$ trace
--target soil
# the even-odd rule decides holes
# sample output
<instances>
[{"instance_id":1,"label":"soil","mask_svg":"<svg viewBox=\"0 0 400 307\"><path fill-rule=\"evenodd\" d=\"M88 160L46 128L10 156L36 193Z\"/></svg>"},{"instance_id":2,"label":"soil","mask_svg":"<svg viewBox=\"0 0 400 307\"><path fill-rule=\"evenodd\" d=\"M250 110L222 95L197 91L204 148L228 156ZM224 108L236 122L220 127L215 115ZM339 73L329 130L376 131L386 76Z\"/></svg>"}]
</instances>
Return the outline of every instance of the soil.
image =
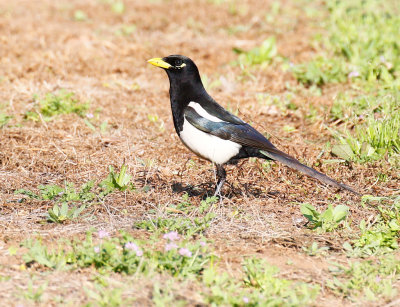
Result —
<instances>
[{"instance_id":1,"label":"soil","mask_svg":"<svg viewBox=\"0 0 400 307\"><path fill-rule=\"evenodd\" d=\"M80 237L91 228L106 229L112 233L122 228L142 236L142 231L132 230L133 223L148 218L150 209L158 208L162 213L169 205L180 202L185 191L191 195L191 202L198 205L205 196L211 194L215 183L213 166L188 151L180 142L174 130L170 110L167 77L163 71L148 64L147 59L174 54L183 54L193 59L210 85L209 92L220 104L234 111L260 131L271 135L271 141L281 149L338 180L354 187L363 194L390 195L399 184L398 174L383 163L358 165L350 163L324 164L324 160L335 159L324 149L327 141L334 141L326 127L333 125L329 118L329 110L335 95L349 86L345 84L322 88L322 96L313 96L298 84L290 72L280 69L282 60L297 63L310 59L316 52L311 39L319 29L318 23L309 18L297 1L281 0L280 13L273 16L272 1L249 0L245 1L126 1L124 14L114 13L109 2L96 0L50 1L0 0L0 110L15 117L0 131L0 275L13 277L10 282L0 282L0 301L4 304L15 304L15 289L26 289L32 271L21 269L21 260L8 254L8 249L31 237L42 236L45 241L54 242L61 238ZM263 161L248 160L227 167L229 184L223 188L224 197L216 207L217 217L205 235L215 241L216 252L235 272L244 256L256 255L279 267L284 277L322 284L329 265L329 257L309 257L301 249L315 241L329 247L336 260L343 260L339 254L343 241L340 234L318 235L307 229L305 219L299 209L299 203L311 203L320 210L331 204L348 204L351 209L351 219L355 223L370 216L375 209L361 207L359 197L334 190L280 164L263 165ZM20 203L21 195L14 195L14 191L21 188L36 191L39 185L72 182L78 186L92 179L98 182L107 176L109 164L118 169L125 162L137 191L112 194L103 206L91 207L88 217L62 225L44 222L50 202L30 200ZM43 95L61 89L73 92L81 102L89 101L95 132L76 114L62 115L51 121L32 122L23 119L23 114L34 106L33 94ZM269 36L275 36L280 58L270 65L251 69L251 77L233 62L238 59L232 48L248 50L258 46ZM50 281L49 294L58 292L57 283L63 283L68 296L84 297L83 287L91 280L87 272L44 272L39 269L35 273L38 282L45 280ZM298 88L293 98L298 110L283 110L260 103L256 98L257 94L264 93L284 99L289 87ZM343 305L347 303L325 291L317 305L324 306ZM387 173L393 180L376 183L378 173ZM318 110L316 120L309 120L310 104ZM80 22L75 16L78 9L88 16ZM120 34L131 25L136 26L132 33ZM107 131L101 132L99 126L104 122L108 122ZM294 133L283 130L284 125L295 127ZM268 22L266 17L272 14L273 21ZM149 304L148 297L143 297L143 303ZM149 116L157 116L157 120L150 121ZM317 11L320 4L316 2L313 6ZM236 217L231 214L235 211L241 213Z\"/></svg>"}]
</instances>

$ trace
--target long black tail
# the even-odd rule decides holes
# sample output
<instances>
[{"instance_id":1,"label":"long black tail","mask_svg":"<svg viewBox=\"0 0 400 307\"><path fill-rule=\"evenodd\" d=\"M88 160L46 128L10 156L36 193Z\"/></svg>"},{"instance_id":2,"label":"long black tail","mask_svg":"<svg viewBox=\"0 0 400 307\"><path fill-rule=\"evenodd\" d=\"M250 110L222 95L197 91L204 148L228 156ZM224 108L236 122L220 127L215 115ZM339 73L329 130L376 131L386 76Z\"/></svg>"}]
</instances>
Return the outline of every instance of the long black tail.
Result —
<instances>
[{"instance_id":1,"label":"long black tail","mask_svg":"<svg viewBox=\"0 0 400 307\"><path fill-rule=\"evenodd\" d=\"M354 189L347 185L340 183L324 174L320 172L316 171L316 170L301 163L299 161L285 153L275 148L271 149L265 150L260 150L260 153L273 160L275 160L280 162L307 175L316 179L323 183L327 184L340 189L344 189L349 191L357 195L361 196L362 195L354 190Z\"/></svg>"}]
</instances>

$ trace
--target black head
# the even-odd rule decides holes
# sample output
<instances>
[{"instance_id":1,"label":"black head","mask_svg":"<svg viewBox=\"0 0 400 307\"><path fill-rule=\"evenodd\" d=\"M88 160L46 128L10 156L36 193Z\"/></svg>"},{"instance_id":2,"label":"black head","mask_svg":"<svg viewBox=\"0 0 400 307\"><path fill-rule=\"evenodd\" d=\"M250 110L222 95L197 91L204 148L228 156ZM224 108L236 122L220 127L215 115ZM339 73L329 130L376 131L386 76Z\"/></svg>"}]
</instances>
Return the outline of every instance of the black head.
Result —
<instances>
[{"instance_id":1,"label":"black head","mask_svg":"<svg viewBox=\"0 0 400 307\"><path fill-rule=\"evenodd\" d=\"M153 65L163 68L167 72L170 82L171 88L180 88L189 86L194 88L203 89L198 69L194 62L189 58L185 56L179 55L172 55L162 58L154 58L149 60L148 62Z\"/></svg>"}]
</instances>

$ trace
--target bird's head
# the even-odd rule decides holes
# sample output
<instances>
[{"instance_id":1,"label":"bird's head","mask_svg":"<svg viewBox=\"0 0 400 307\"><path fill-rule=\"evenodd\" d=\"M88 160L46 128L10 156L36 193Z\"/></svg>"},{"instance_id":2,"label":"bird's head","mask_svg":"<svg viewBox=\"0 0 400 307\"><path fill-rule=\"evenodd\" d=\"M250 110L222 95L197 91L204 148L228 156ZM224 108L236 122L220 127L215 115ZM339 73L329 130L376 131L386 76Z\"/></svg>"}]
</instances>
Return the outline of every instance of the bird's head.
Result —
<instances>
[{"instance_id":1,"label":"bird's head","mask_svg":"<svg viewBox=\"0 0 400 307\"><path fill-rule=\"evenodd\" d=\"M189 58L185 56L179 55L172 55L162 58L155 58L148 60L149 63L155 66L163 68L167 72L170 82L171 86L175 86L179 87L187 85L196 85L201 84L201 88L203 88L200 77L198 69L194 62Z\"/></svg>"}]
</instances>

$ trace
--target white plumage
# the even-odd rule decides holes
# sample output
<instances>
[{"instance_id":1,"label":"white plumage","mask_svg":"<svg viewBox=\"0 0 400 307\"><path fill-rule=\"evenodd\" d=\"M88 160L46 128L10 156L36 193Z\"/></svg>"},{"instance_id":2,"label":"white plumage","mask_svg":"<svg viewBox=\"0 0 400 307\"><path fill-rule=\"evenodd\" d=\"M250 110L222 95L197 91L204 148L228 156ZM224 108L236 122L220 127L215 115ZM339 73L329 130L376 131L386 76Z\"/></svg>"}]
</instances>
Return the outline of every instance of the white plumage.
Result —
<instances>
[{"instance_id":1,"label":"white plumage","mask_svg":"<svg viewBox=\"0 0 400 307\"><path fill-rule=\"evenodd\" d=\"M182 141L191 151L208 160L221 165L225 163L238 154L241 147L241 145L231 141L222 139L204 132L198 129L192 125L184 118L183 128L179 135ZM197 113L201 116L215 122L223 122L222 120L210 114L197 103L190 101L189 106L196 110Z\"/></svg>"}]
</instances>

